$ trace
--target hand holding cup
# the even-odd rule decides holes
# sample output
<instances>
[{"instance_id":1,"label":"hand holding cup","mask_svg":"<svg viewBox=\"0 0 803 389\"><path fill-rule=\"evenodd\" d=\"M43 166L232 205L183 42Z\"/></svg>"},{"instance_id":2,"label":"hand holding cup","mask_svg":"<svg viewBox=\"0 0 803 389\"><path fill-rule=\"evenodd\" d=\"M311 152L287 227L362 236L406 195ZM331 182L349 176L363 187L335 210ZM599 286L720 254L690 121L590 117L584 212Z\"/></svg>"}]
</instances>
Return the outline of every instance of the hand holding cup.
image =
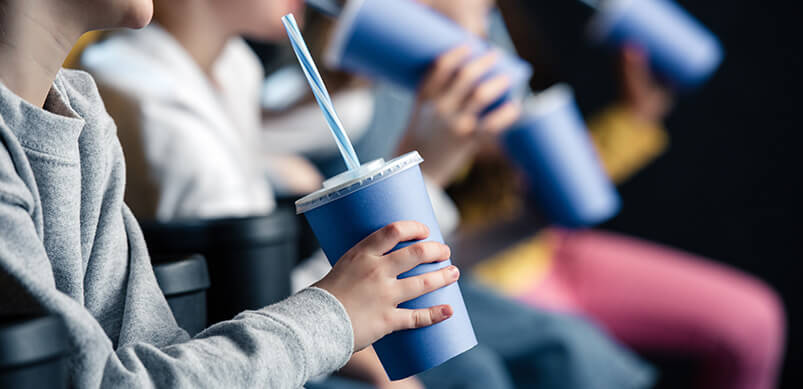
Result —
<instances>
[{"instance_id":1,"label":"hand holding cup","mask_svg":"<svg viewBox=\"0 0 803 389\"><path fill-rule=\"evenodd\" d=\"M330 292L343 304L350 317L354 333L355 351L361 350L391 332L424 327L444 321L452 315L452 308L448 305L439 305L423 309L398 309L397 305L455 282L459 277L459 270L454 266L448 266L436 271L402 279L396 277L422 263L442 262L449 259L450 251L447 245L431 241L417 243L392 252L388 252L402 242L426 239L430 233L426 225L408 220L390 224L365 238L340 258L330 273L314 285Z\"/></svg>"},{"instance_id":2,"label":"hand holding cup","mask_svg":"<svg viewBox=\"0 0 803 389\"><path fill-rule=\"evenodd\" d=\"M403 151L417 149L428 162L421 167L424 173L437 184L446 186L453 177L473 156L479 146L485 142L494 141L497 135L514 123L520 113L519 104L511 100L487 109L510 90L510 78L505 74L487 76L496 63L500 54L494 50L470 60L471 51L467 46L460 46L445 53L437 59L418 90L415 108L406 134L400 147Z\"/></svg>"},{"instance_id":3,"label":"hand holding cup","mask_svg":"<svg viewBox=\"0 0 803 389\"><path fill-rule=\"evenodd\" d=\"M673 101L673 95L670 88L658 80L650 67L649 60L645 51L638 46L630 45L622 49L620 57L620 73L622 97L626 106L643 121L656 124L662 122L671 109Z\"/></svg>"}]
</instances>

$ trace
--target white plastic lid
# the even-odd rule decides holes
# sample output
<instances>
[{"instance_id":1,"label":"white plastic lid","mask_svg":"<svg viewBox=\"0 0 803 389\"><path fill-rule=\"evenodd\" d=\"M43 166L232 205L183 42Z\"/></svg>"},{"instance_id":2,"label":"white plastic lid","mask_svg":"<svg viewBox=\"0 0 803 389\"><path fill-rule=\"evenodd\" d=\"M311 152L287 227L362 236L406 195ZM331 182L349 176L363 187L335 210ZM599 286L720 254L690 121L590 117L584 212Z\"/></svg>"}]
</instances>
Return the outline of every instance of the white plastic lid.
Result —
<instances>
[{"instance_id":1,"label":"white plastic lid","mask_svg":"<svg viewBox=\"0 0 803 389\"><path fill-rule=\"evenodd\" d=\"M295 202L297 214L301 214L346 196L359 190L382 181L398 173L420 164L424 160L416 150L386 162L382 158L363 164L360 168L342 173L324 181L323 188L300 199Z\"/></svg>"},{"instance_id":2,"label":"white plastic lid","mask_svg":"<svg viewBox=\"0 0 803 389\"><path fill-rule=\"evenodd\" d=\"M548 115L557 110L573 102L573 90L568 84L562 83L558 83L536 94L527 97L523 104L523 110L528 116L535 117L539 117Z\"/></svg>"}]
</instances>

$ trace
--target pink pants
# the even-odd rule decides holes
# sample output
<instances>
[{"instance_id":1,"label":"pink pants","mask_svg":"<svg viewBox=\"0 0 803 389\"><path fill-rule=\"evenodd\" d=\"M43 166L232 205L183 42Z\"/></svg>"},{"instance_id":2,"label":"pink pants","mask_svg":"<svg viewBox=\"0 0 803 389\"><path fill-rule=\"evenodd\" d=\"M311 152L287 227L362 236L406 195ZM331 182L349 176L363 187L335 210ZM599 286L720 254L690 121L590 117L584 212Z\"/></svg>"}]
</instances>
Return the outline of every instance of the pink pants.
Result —
<instances>
[{"instance_id":1,"label":"pink pants","mask_svg":"<svg viewBox=\"0 0 803 389\"><path fill-rule=\"evenodd\" d=\"M785 325L783 307L776 294L761 282L747 275L684 252L613 234L594 231L571 231L555 230L556 251L553 270L544 281L520 297L526 302L538 306L584 314L596 321L621 341L637 351L687 356L701 363L702 372L695 382L698 388L767 389L774 387L783 353Z\"/></svg>"}]
</instances>

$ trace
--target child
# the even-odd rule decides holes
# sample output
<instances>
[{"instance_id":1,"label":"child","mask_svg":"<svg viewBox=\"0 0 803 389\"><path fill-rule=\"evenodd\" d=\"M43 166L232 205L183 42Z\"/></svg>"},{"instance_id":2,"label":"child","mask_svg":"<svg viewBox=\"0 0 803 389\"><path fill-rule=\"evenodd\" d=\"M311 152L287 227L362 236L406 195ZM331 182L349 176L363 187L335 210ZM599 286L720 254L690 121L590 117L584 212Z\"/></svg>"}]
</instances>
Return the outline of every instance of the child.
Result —
<instances>
[{"instance_id":1,"label":"child","mask_svg":"<svg viewBox=\"0 0 803 389\"><path fill-rule=\"evenodd\" d=\"M0 227L0 315L54 314L65 319L69 333L71 386L82 388L103 387L299 387L311 376L333 371L345 363L353 351L361 349L393 330L422 327L447 319L452 313L448 305L413 311L396 309L398 303L456 281L459 272L452 267L415 279L397 280L396 275L420 263L444 260L450 255L447 246L435 243L420 243L384 256L398 242L427 237L426 227L416 222L397 222L379 230L355 246L321 282L279 303L259 310L246 312L210 328L191 339L177 326L155 280L139 226L122 201L124 186L124 163L114 124L106 114L91 77L82 72L59 70L69 50L82 33L98 28L143 27L150 19L152 4L145 0L39 0L0 0Z\"/></svg>"}]
</instances>

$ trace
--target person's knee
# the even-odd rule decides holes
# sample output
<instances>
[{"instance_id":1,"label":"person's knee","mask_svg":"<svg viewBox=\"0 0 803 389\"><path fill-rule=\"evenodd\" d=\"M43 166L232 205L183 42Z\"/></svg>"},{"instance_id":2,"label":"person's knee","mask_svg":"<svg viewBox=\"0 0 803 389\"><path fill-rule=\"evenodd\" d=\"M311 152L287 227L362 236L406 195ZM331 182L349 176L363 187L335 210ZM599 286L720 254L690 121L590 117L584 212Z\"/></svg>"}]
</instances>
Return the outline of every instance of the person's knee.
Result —
<instances>
[{"instance_id":1,"label":"person's knee","mask_svg":"<svg viewBox=\"0 0 803 389\"><path fill-rule=\"evenodd\" d=\"M786 327L786 319L785 310L780 296L768 286L762 284L756 293L752 317L750 324L757 339L753 342L760 344L759 351L764 351L764 353L769 353L768 357L781 352L783 347Z\"/></svg>"},{"instance_id":2,"label":"person's knee","mask_svg":"<svg viewBox=\"0 0 803 389\"><path fill-rule=\"evenodd\" d=\"M584 317L563 315L537 328L544 336L544 341L534 353L526 355L518 360L520 366L529 367L537 375L534 382L539 383L538 387L617 388L638 388L649 387L654 383L655 377L654 370L632 352L609 336L603 329Z\"/></svg>"},{"instance_id":3,"label":"person's knee","mask_svg":"<svg viewBox=\"0 0 803 389\"><path fill-rule=\"evenodd\" d=\"M724 346L735 358L739 368L743 369L772 367L777 363L783 351L786 323L784 307L780 298L770 287L759 282L755 282L755 284L743 286L747 289L740 299L737 305L742 313L735 318L736 322L730 324L736 331L727 331L723 340Z\"/></svg>"}]
</instances>

